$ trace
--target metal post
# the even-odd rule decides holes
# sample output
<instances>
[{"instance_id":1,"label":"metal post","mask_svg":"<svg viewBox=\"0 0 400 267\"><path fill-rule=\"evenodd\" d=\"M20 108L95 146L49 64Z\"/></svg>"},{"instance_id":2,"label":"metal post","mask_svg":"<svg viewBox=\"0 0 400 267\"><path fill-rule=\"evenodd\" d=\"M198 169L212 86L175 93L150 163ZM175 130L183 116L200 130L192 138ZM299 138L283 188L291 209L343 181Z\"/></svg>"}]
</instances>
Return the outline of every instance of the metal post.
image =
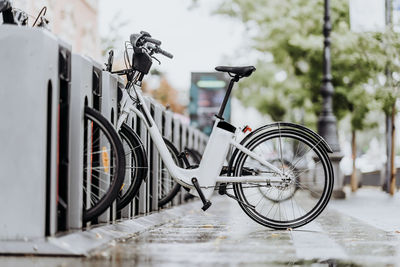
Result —
<instances>
[{"instance_id":1,"label":"metal post","mask_svg":"<svg viewBox=\"0 0 400 267\"><path fill-rule=\"evenodd\" d=\"M392 145L391 130L393 126L393 123L392 118L390 114L386 114L386 151L387 159L385 167L385 180L383 186L383 190L385 190L388 194L390 190L391 178L391 173L392 167L390 159L391 159L391 154L393 153L392 149ZM391 9L392 1L390 0L385 0L385 23L387 27L392 23L391 18L392 18L391 13L392 7ZM386 65L385 74L387 78L387 83L390 81L391 77L391 72L388 66L387 67Z\"/></svg>"},{"instance_id":2,"label":"metal post","mask_svg":"<svg viewBox=\"0 0 400 267\"><path fill-rule=\"evenodd\" d=\"M334 167L335 177L335 182L333 196L337 198L344 198L345 194L343 190L343 176L340 171L339 163L343 156L340 151L340 146L338 141L337 128L337 121L332 108L332 97L334 92L334 88L332 84L331 66L330 43L331 45L330 34L331 30L330 11L330 0L324 0L324 19L323 30L324 38L323 61L323 77L322 81L321 94L323 98L323 104L321 113L318 122L318 132L328 143L331 147L334 153L330 155L330 158Z\"/></svg>"},{"instance_id":3,"label":"metal post","mask_svg":"<svg viewBox=\"0 0 400 267\"><path fill-rule=\"evenodd\" d=\"M319 118L318 125L318 131L326 140L331 147L334 152L340 151L340 147L338 141L337 133L336 118L332 110L332 98L334 91L332 83L331 67L330 44L331 43L330 39L331 23L330 21L329 0L324 1L325 6L324 23L323 30L324 38L323 61L323 78L322 83L321 92L323 99L323 104L322 111Z\"/></svg>"}]
</instances>

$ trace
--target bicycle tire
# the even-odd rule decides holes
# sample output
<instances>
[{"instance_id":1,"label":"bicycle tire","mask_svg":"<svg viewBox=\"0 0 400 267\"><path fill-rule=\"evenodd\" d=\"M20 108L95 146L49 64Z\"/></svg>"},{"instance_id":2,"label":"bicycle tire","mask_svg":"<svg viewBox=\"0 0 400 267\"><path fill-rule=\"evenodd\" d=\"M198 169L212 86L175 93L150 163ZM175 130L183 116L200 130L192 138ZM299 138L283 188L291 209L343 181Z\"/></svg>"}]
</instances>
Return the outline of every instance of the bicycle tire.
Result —
<instances>
[{"instance_id":1,"label":"bicycle tire","mask_svg":"<svg viewBox=\"0 0 400 267\"><path fill-rule=\"evenodd\" d=\"M158 179L160 191L159 190L158 206L161 207L165 206L168 203L177 195L181 188L181 185L174 180L169 174L163 176L162 178L162 176ZM175 147L170 141L165 138L164 137L164 141L175 162L179 167L184 168L184 163L183 159L180 158L178 150ZM164 192L163 188L165 187L167 188ZM164 168L162 168L163 172Z\"/></svg>"},{"instance_id":2,"label":"bicycle tire","mask_svg":"<svg viewBox=\"0 0 400 267\"><path fill-rule=\"evenodd\" d=\"M125 173L125 159L123 147L117 133L110 122L99 112L89 107L85 107L84 112L84 155L83 159L84 163L83 196L83 212L82 219L84 223L91 221L103 213L113 202L117 197L124 179Z\"/></svg>"},{"instance_id":3,"label":"bicycle tire","mask_svg":"<svg viewBox=\"0 0 400 267\"><path fill-rule=\"evenodd\" d=\"M240 206L245 213L252 219L260 224L271 228L280 230L300 227L315 219L325 208L329 201L333 187L333 169L326 151L318 141L305 132L295 128L278 128L280 129L262 131L257 133L253 138L249 138L244 145L249 149L253 151L262 144L273 139L277 140L278 145L272 145L273 151L268 153L262 153L263 157L269 154L276 156L274 149L283 151L289 155L292 153L292 159L297 161L291 166L296 166L306 158L313 160L307 162L310 166L314 164L314 168L321 168L319 173L323 173L324 176L317 181L322 181L321 191L318 189L310 190L311 186L297 182L296 186L300 187L292 197L285 201L279 202L273 201L267 214L263 210L265 203L269 199L261 197L257 202L250 199L250 193L255 183L250 186L240 183L233 183L234 192ZM239 177L244 170L247 176L251 160L247 155L241 152L237 152L234 161L231 161L234 175ZM285 146L286 150L282 149L282 138L289 140L293 140L293 147ZM300 212L305 208L298 203L305 204L311 203L311 209L303 214ZM293 218L288 219L292 214L288 213L283 205L290 208L292 204ZM301 191L300 197L310 196L305 200L301 198L299 202L294 198ZM273 217L268 215L275 205L278 205L275 209ZM257 183L257 187L263 186L267 187L269 183ZM275 215L279 209L280 218L276 220ZM299 150L299 144L303 144L306 149ZM264 202L263 206L256 208L262 200ZM295 210L294 205L298 207L298 211ZM310 194L302 192L308 190ZM300 155L305 151L307 151L304 155ZM314 183L318 179L312 179ZM315 205L311 200L315 199ZM291 180L298 180L291 177ZM313 197L318 196L318 198L310 198ZM284 212L280 212L283 208ZM259 197L257 195L254 199Z\"/></svg>"},{"instance_id":4,"label":"bicycle tire","mask_svg":"<svg viewBox=\"0 0 400 267\"><path fill-rule=\"evenodd\" d=\"M127 125L123 123L119 132L124 147L125 155L125 161L126 165L125 170L125 179L120 192L117 199L117 210L121 210L131 202L138 193L142 182L146 179L147 175L148 166L147 157L143 144L140 139L134 131ZM127 189L124 188L126 183L130 183Z\"/></svg>"}]
</instances>

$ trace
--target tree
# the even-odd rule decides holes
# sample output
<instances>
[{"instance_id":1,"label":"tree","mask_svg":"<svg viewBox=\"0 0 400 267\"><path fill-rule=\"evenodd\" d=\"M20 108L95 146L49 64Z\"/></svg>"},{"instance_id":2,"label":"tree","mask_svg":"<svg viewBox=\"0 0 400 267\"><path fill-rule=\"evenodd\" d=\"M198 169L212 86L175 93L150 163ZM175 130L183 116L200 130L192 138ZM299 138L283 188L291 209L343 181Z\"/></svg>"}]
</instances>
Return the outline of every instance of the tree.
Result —
<instances>
[{"instance_id":1,"label":"tree","mask_svg":"<svg viewBox=\"0 0 400 267\"><path fill-rule=\"evenodd\" d=\"M159 87L152 91L152 96L157 100L163 105L170 108L173 112L183 114L185 107L178 102L178 91L176 90L170 85L165 77L161 77L160 83Z\"/></svg>"},{"instance_id":2,"label":"tree","mask_svg":"<svg viewBox=\"0 0 400 267\"><path fill-rule=\"evenodd\" d=\"M112 19L110 24L109 25L108 32L106 36L101 36L101 52L103 57L107 56L110 50L115 48L116 47L120 46L127 37L123 36L121 36L121 30L125 27L126 27L129 21L125 19L123 19L120 15L121 12L116 12Z\"/></svg>"},{"instance_id":3,"label":"tree","mask_svg":"<svg viewBox=\"0 0 400 267\"><path fill-rule=\"evenodd\" d=\"M387 159L390 163L385 166L390 166L387 175L389 175L389 184L386 185L390 194L393 195L395 191L396 183L395 151L395 116L397 112L396 109L396 102L399 96L400 74L400 34L392 30L393 26L389 25L384 33L382 33L379 37L381 48L381 53L380 58L384 59L386 79L384 83L380 87L377 93L377 99L381 102L381 107L388 119L386 120L387 142L389 145L387 151Z\"/></svg>"},{"instance_id":4,"label":"tree","mask_svg":"<svg viewBox=\"0 0 400 267\"><path fill-rule=\"evenodd\" d=\"M152 76L160 78L159 84L157 88L149 88L148 83L143 82L142 86L142 90L150 95L164 106L168 108L173 112L183 114L185 110L185 106L181 105L178 100L178 95L179 95L178 91L171 86L166 78L163 73L156 69L153 69L151 72Z\"/></svg>"}]
</instances>

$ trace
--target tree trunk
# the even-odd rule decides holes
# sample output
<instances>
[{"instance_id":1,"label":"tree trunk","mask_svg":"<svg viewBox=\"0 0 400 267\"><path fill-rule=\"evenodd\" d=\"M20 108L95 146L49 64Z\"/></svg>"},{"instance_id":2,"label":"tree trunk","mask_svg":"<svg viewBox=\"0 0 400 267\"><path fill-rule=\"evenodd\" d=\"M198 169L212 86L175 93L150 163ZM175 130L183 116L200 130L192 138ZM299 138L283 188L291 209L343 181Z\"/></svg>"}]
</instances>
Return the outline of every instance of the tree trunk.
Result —
<instances>
[{"instance_id":1,"label":"tree trunk","mask_svg":"<svg viewBox=\"0 0 400 267\"><path fill-rule=\"evenodd\" d=\"M391 165L390 174L390 189L389 192L393 196L396 190L396 175L395 156L395 119L396 109L395 107L396 103L394 103L392 109L391 122L392 120L391 135L391 154L390 161Z\"/></svg>"},{"instance_id":2,"label":"tree trunk","mask_svg":"<svg viewBox=\"0 0 400 267\"><path fill-rule=\"evenodd\" d=\"M358 183L356 165L356 159L357 155L356 146L356 131L354 130L352 130L352 142L351 140L352 148L352 154L353 166L351 178L350 183L352 192L355 192L358 188Z\"/></svg>"},{"instance_id":3,"label":"tree trunk","mask_svg":"<svg viewBox=\"0 0 400 267\"><path fill-rule=\"evenodd\" d=\"M391 133L392 126L391 119L391 115L387 114L385 115L386 119L386 128L385 132L386 148L386 160L384 172L384 181L382 186L384 191L388 193L389 193L390 185L391 161L390 162L391 156L391 140L392 142Z\"/></svg>"}]
</instances>

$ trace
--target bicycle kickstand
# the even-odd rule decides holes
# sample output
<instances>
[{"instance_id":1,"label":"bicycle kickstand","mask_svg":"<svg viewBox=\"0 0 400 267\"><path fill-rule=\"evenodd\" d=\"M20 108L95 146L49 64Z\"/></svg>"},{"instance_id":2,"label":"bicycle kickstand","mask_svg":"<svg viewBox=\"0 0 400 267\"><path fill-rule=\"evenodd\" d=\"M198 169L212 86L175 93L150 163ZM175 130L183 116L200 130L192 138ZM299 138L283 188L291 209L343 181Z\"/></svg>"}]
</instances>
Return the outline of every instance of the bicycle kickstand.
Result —
<instances>
[{"instance_id":1,"label":"bicycle kickstand","mask_svg":"<svg viewBox=\"0 0 400 267\"><path fill-rule=\"evenodd\" d=\"M202 191L198 182L197 178L193 177L192 180L192 182L199 195L200 198L203 203L203 205L202 210L205 211L212 205L211 201L207 200L204 195Z\"/></svg>"}]
</instances>

